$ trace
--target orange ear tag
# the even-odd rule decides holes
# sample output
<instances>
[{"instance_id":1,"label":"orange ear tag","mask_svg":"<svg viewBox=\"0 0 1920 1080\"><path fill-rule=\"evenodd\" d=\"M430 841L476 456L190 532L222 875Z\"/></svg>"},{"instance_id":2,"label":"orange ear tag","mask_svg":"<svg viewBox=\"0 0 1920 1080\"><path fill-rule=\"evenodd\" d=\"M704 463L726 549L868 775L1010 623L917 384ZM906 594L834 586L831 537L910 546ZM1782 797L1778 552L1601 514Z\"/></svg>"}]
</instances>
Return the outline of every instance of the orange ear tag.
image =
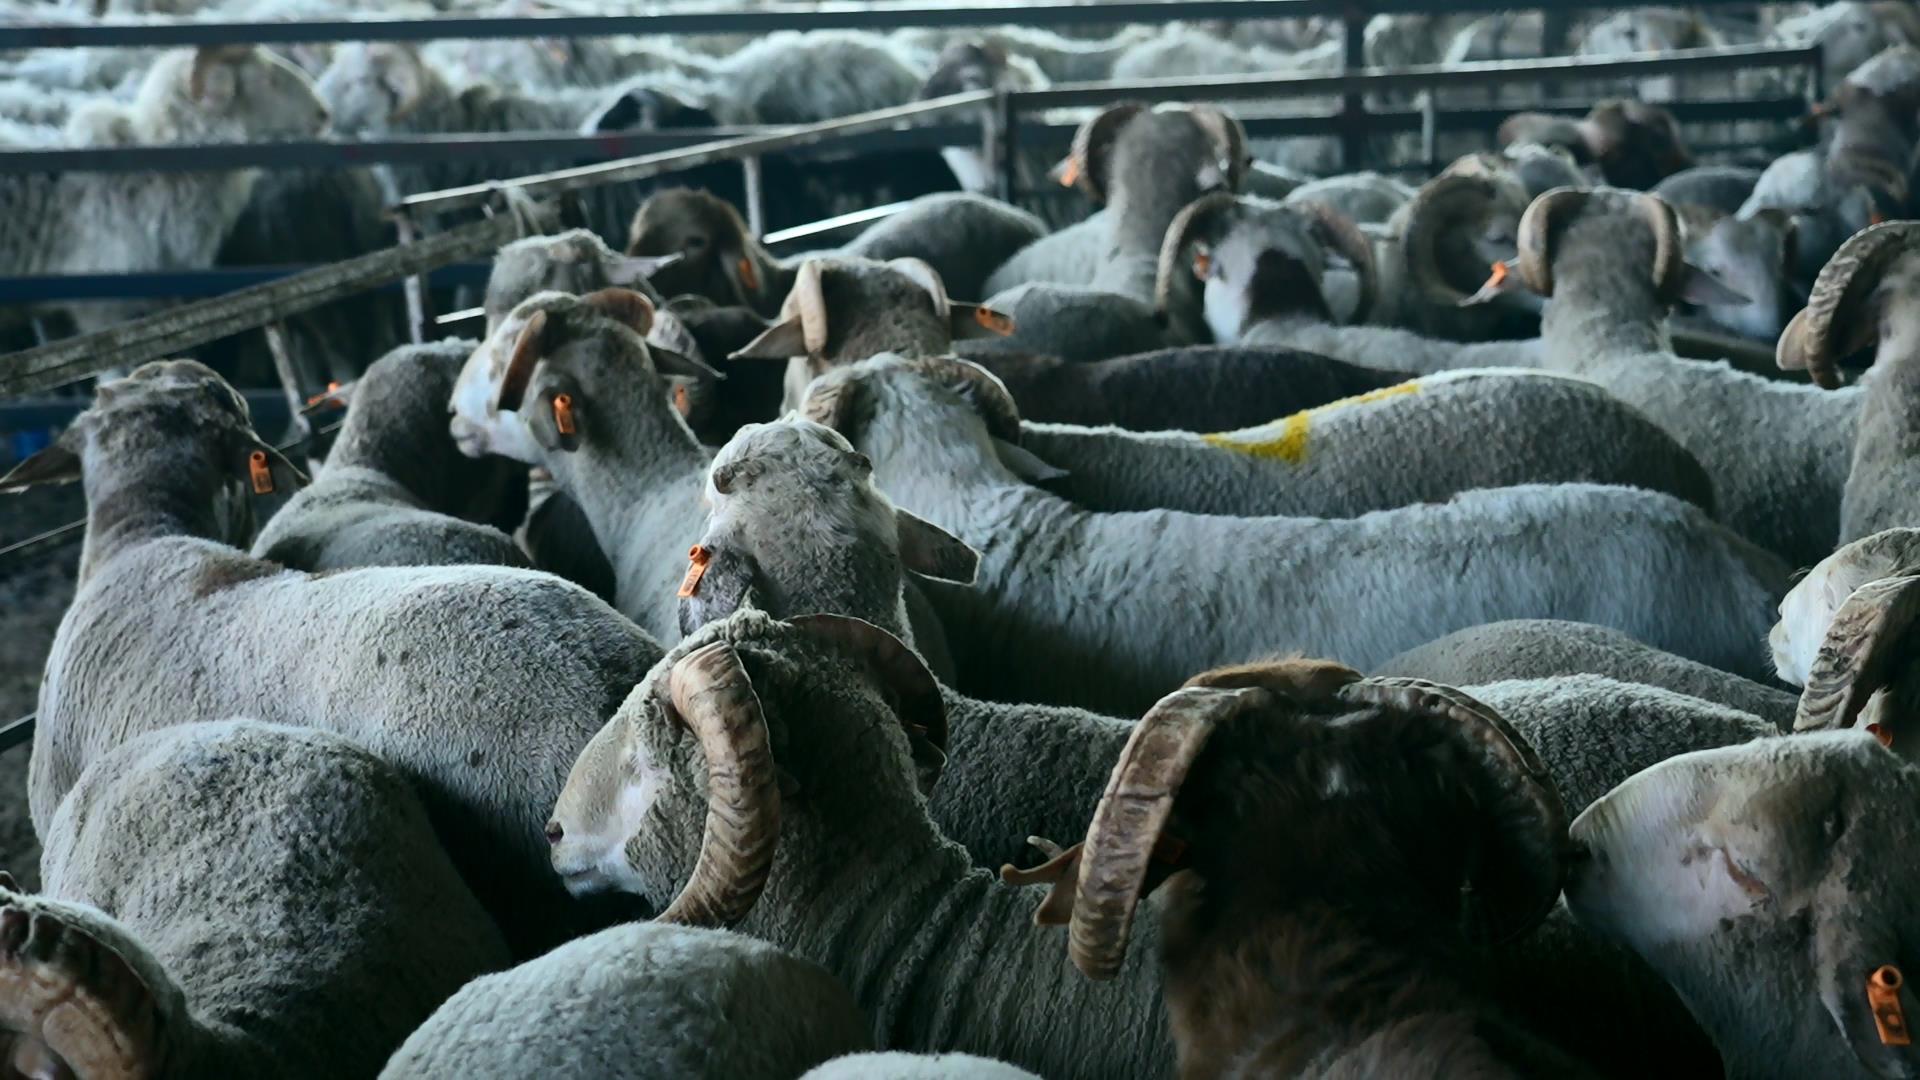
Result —
<instances>
[{"instance_id":1,"label":"orange ear tag","mask_svg":"<svg viewBox=\"0 0 1920 1080\"><path fill-rule=\"evenodd\" d=\"M1208 275L1211 265L1210 255L1206 252L1201 250L1196 250L1193 259L1193 273L1195 277L1204 280Z\"/></svg>"},{"instance_id":2,"label":"orange ear tag","mask_svg":"<svg viewBox=\"0 0 1920 1080\"><path fill-rule=\"evenodd\" d=\"M1502 261L1497 261L1492 264L1490 278L1484 287L1491 288L1498 288L1504 285L1509 274L1507 264Z\"/></svg>"},{"instance_id":3,"label":"orange ear tag","mask_svg":"<svg viewBox=\"0 0 1920 1080\"><path fill-rule=\"evenodd\" d=\"M741 282L748 290L757 291L760 287L757 271L754 263L750 258L743 256L737 261L736 268Z\"/></svg>"},{"instance_id":4,"label":"orange ear tag","mask_svg":"<svg viewBox=\"0 0 1920 1080\"><path fill-rule=\"evenodd\" d=\"M1010 316L987 307L982 306L975 309L974 317L977 324L994 333L1004 336L1012 335L1015 331L1015 320Z\"/></svg>"},{"instance_id":5,"label":"orange ear tag","mask_svg":"<svg viewBox=\"0 0 1920 1080\"><path fill-rule=\"evenodd\" d=\"M1870 225L1879 225L1884 223L1888 220L1884 215L1877 211L1870 212L1869 221Z\"/></svg>"},{"instance_id":6,"label":"orange ear tag","mask_svg":"<svg viewBox=\"0 0 1920 1080\"><path fill-rule=\"evenodd\" d=\"M1079 157L1071 157L1065 162L1060 174L1059 182L1062 187L1074 187L1081 175L1081 163Z\"/></svg>"},{"instance_id":7,"label":"orange ear tag","mask_svg":"<svg viewBox=\"0 0 1920 1080\"><path fill-rule=\"evenodd\" d=\"M330 381L325 392L310 397L306 402L307 408L313 408L328 402L338 402L337 395L343 385L336 381Z\"/></svg>"},{"instance_id":8,"label":"orange ear tag","mask_svg":"<svg viewBox=\"0 0 1920 1080\"><path fill-rule=\"evenodd\" d=\"M249 471L253 492L257 495L273 494L275 488L267 455L264 451L256 450L249 455Z\"/></svg>"},{"instance_id":9,"label":"orange ear tag","mask_svg":"<svg viewBox=\"0 0 1920 1080\"><path fill-rule=\"evenodd\" d=\"M572 400L570 394L560 393L552 399L552 409L557 430L561 435L572 436L578 432L572 408Z\"/></svg>"},{"instance_id":10,"label":"orange ear tag","mask_svg":"<svg viewBox=\"0 0 1920 1080\"><path fill-rule=\"evenodd\" d=\"M1881 1043L1890 1046L1906 1046L1911 1044L1911 1036L1905 1021L1899 993L1904 981L1900 971L1895 965L1883 965L1872 973L1867 982L1867 994Z\"/></svg>"},{"instance_id":11,"label":"orange ear tag","mask_svg":"<svg viewBox=\"0 0 1920 1080\"><path fill-rule=\"evenodd\" d=\"M673 403L676 410L684 417L690 413L691 403L686 384L679 384L674 387L673 398Z\"/></svg>"},{"instance_id":12,"label":"orange ear tag","mask_svg":"<svg viewBox=\"0 0 1920 1080\"><path fill-rule=\"evenodd\" d=\"M1893 737L1891 732L1882 725L1877 723L1866 724L1865 730L1876 738L1884 747L1891 748L1893 744Z\"/></svg>"},{"instance_id":13,"label":"orange ear tag","mask_svg":"<svg viewBox=\"0 0 1920 1080\"><path fill-rule=\"evenodd\" d=\"M689 598L696 595L712 556L711 551L700 545L694 545L689 552L690 565L676 595L681 598Z\"/></svg>"}]
</instances>

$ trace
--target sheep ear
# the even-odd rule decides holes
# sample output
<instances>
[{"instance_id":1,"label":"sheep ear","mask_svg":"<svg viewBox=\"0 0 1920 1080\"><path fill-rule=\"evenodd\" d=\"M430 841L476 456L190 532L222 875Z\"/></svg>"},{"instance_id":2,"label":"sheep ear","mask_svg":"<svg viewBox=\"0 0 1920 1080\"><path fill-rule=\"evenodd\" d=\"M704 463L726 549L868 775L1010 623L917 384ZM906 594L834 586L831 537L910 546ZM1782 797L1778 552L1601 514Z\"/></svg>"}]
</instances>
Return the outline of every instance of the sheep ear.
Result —
<instances>
[{"instance_id":1,"label":"sheep ear","mask_svg":"<svg viewBox=\"0 0 1920 1080\"><path fill-rule=\"evenodd\" d=\"M657 372L663 375L698 380L725 380L725 375L709 366L702 361L678 351L661 346L650 346L649 352Z\"/></svg>"},{"instance_id":2,"label":"sheep ear","mask_svg":"<svg viewBox=\"0 0 1920 1080\"><path fill-rule=\"evenodd\" d=\"M610 284L627 287L649 280L655 274L680 262L685 257L680 251L662 255L627 255L617 258L608 268L608 280Z\"/></svg>"},{"instance_id":3,"label":"sheep ear","mask_svg":"<svg viewBox=\"0 0 1920 1080\"><path fill-rule=\"evenodd\" d=\"M1067 471L1048 464L1029 451L1012 443L995 438L994 448L1001 463L1022 479L1030 483L1039 484L1064 478L1070 475Z\"/></svg>"},{"instance_id":4,"label":"sheep ear","mask_svg":"<svg viewBox=\"0 0 1920 1080\"><path fill-rule=\"evenodd\" d=\"M244 439L241 449L242 456L240 467L248 482L251 492L256 495L291 494L306 486L309 480L304 473L276 449L256 439Z\"/></svg>"},{"instance_id":5,"label":"sheep ear","mask_svg":"<svg viewBox=\"0 0 1920 1080\"><path fill-rule=\"evenodd\" d=\"M1012 335L1016 327L1014 317L982 305L959 303L951 303L949 317L951 336L955 340L1002 338Z\"/></svg>"},{"instance_id":6,"label":"sheep ear","mask_svg":"<svg viewBox=\"0 0 1920 1080\"><path fill-rule=\"evenodd\" d=\"M25 459L0 478L0 493L21 493L33 487L76 482L83 478L82 461L78 452L70 444L68 433L64 432L53 443Z\"/></svg>"},{"instance_id":7,"label":"sheep ear","mask_svg":"<svg viewBox=\"0 0 1920 1080\"><path fill-rule=\"evenodd\" d=\"M1735 289L1713 273L1689 263L1683 263L1682 277L1678 291L1678 299L1697 306L1737 306L1751 303L1753 299Z\"/></svg>"},{"instance_id":8,"label":"sheep ear","mask_svg":"<svg viewBox=\"0 0 1920 1080\"><path fill-rule=\"evenodd\" d=\"M579 396L554 388L548 388L539 395L536 403L531 408L523 406L518 413L534 440L546 451L570 452L579 449L579 430L582 408Z\"/></svg>"},{"instance_id":9,"label":"sheep ear","mask_svg":"<svg viewBox=\"0 0 1920 1080\"><path fill-rule=\"evenodd\" d=\"M1873 1076L1911 1076L1920 1065L1920 1053L1907 1026L1910 1018L1920 1018L1920 999L1905 983L1897 936L1877 924L1850 917L1855 905L1814 905L1819 921L1814 931L1813 958L1820 996L1842 1037Z\"/></svg>"},{"instance_id":10,"label":"sheep ear","mask_svg":"<svg viewBox=\"0 0 1920 1080\"><path fill-rule=\"evenodd\" d=\"M796 315L776 324L730 355L729 359L761 359L785 361L798 356L805 356L808 352L801 318Z\"/></svg>"},{"instance_id":11,"label":"sheep ear","mask_svg":"<svg viewBox=\"0 0 1920 1080\"><path fill-rule=\"evenodd\" d=\"M935 525L903 509L895 508L900 558L904 568L924 577L961 585L971 585L975 581L980 554L961 540Z\"/></svg>"}]
</instances>

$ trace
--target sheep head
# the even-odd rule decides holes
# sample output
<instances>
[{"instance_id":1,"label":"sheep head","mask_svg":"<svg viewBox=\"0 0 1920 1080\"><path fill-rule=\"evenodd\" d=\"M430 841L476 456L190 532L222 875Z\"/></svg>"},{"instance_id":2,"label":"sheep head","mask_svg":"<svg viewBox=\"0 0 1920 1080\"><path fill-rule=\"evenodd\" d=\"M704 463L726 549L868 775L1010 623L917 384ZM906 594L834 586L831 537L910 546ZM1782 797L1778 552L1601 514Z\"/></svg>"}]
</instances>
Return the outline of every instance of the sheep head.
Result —
<instances>
[{"instance_id":1,"label":"sheep head","mask_svg":"<svg viewBox=\"0 0 1920 1080\"><path fill-rule=\"evenodd\" d=\"M1206 676L1162 699L1133 729L1078 852L1062 852L1051 866L1013 879L1051 873L1057 884L1042 912L1068 921L1072 962L1091 979L1111 978L1121 968L1135 908L1172 863L1183 899L1168 909L1166 962L1172 969L1204 950L1203 938L1238 912L1272 912L1303 901L1361 907L1412 895L1410 905L1438 922L1459 920L1472 936L1504 940L1532 927L1557 900L1563 873L1566 818L1558 793L1531 748L1493 711L1456 690L1410 679L1364 679L1338 666L1294 663L1275 664L1265 675L1243 668ZM1248 861L1245 852L1257 846L1274 857ZM1411 880L1381 881L1385 866ZM1379 850L1356 858L1356 842Z\"/></svg>"},{"instance_id":2,"label":"sheep head","mask_svg":"<svg viewBox=\"0 0 1920 1080\"><path fill-rule=\"evenodd\" d=\"M706 191L682 188L656 192L638 210L630 226L627 255L656 257L680 255L680 261L657 274L656 286L667 296L691 294L704 296L721 305L741 304L765 312L770 310L778 295L771 292L774 260L752 235L735 207Z\"/></svg>"},{"instance_id":3,"label":"sheep head","mask_svg":"<svg viewBox=\"0 0 1920 1080\"><path fill-rule=\"evenodd\" d=\"M409 118L431 102L448 98L453 93L446 81L413 46L403 43L342 43L315 85L332 110L337 128L345 134L378 134L407 129Z\"/></svg>"},{"instance_id":4,"label":"sheep head","mask_svg":"<svg viewBox=\"0 0 1920 1080\"><path fill-rule=\"evenodd\" d=\"M1752 299L1748 304L1707 305L1702 312L1714 322L1755 340L1778 340L1796 298L1790 281L1798 258L1798 226L1791 212L1767 208L1744 217L1720 217L1698 235L1689 237L1687 249L1691 261Z\"/></svg>"},{"instance_id":5,"label":"sheep head","mask_svg":"<svg viewBox=\"0 0 1920 1080\"><path fill-rule=\"evenodd\" d=\"M1029 90L1046 88L1048 81L1037 65L1027 58L1011 55L997 43L989 40L954 40L942 49L918 94L920 100L985 90Z\"/></svg>"},{"instance_id":6,"label":"sheep head","mask_svg":"<svg viewBox=\"0 0 1920 1080\"><path fill-rule=\"evenodd\" d=\"M914 377L941 387L967 401L982 420L990 438L1016 444L1020 436L1019 413L1010 394L996 376L976 364L953 357L911 358L886 355L855 365L835 369L810 383L800 409L803 416L854 440L870 420L875 406L871 383Z\"/></svg>"},{"instance_id":7,"label":"sheep head","mask_svg":"<svg viewBox=\"0 0 1920 1080\"><path fill-rule=\"evenodd\" d=\"M717 379L722 376L694 360L662 348L649 348L645 338L655 327L655 310L645 295L613 287L580 297L540 292L517 306L466 363L451 400L453 434L462 451L472 457L494 452L531 464L551 464L554 453L576 450L597 429L604 435L634 410L668 405L668 379Z\"/></svg>"},{"instance_id":8,"label":"sheep head","mask_svg":"<svg viewBox=\"0 0 1920 1080\"><path fill-rule=\"evenodd\" d=\"M790 416L774 423L746 425L718 453L709 472L706 496L711 509L707 529L696 548L704 565L681 592L680 623L685 634L749 605L781 618L822 611L855 616L907 637L902 570L961 585L973 582L979 553L938 527L894 506L872 481L872 463L839 433L805 418Z\"/></svg>"},{"instance_id":9,"label":"sheep head","mask_svg":"<svg viewBox=\"0 0 1920 1080\"><path fill-rule=\"evenodd\" d=\"M1155 304L1163 314L1170 309L1180 276L1188 268L1203 284L1205 314L1217 341L1236 341L1246 325L1259 318L1284 313L1317 299L1312 313L1331 318L1320 286L1332 254L1352 265L1360 280L1360 298L1352 319L1362 321L1372 304L1375 282L1371 245L1357 227L1328 206L1306 200L1282 204L1254 197L1214 193L1200 198L1183 209L1168 228L1160 251Z\"/></svg>"},{"instance_id":10,"label":"sheep head","mask_svg":"<svg viewBox=\"0 0 1920 1080\"><path fill-rule=\"evenodd\" d=\"M1117 190L1139 174L1190 188L1189 198L1213 191L1238 191L1251 164L1244 130L1236 119L1212 106L1176 104L1150 109L1138 103L1123 103L1108 108L1078 128L1069 155L1051 173L1061 185L1077 187L1095 204L1109 202ZM1187 138L1198 133L1200 141Z\"/></svg>"},{"instance_id":11,"label":"sheep head","mask_svg":"<svg viewBox=\"0 0 1920 1080\"><path fill-rule=\"evenodd\" d=\"M1843 358L1878 341L1881 319L1874 300L1882 295L1882 285L1897 279L1902 295L1881 301L1881 311L1888 302L1908 303L1914 289L1913 271L1920 268L1912 259L1920 233L1920 222L1890 222L1868 227L1846 241L1817 276L1806 307L1789 322L1778 343L1775 360L1783 370L1805 370L1816 384L1830 389L1840 386L1838 366Z\"/></svg>"},{"instance_id":12,"label":"sheep head","mask_svg":"<svg viewBox=\"0 0 1920 1080\"><path fill-rule=\"evenodd\" d=\"M1769 633L1769 645L1774 665L1782 681L1805 687L1814 673L1837 614L1855 590L1873 581L1903 577L1920 571L1920 529L1890 529L1850 542L1821 561L1792 587L1779 604L1780 618Z\"/></svg>"},{"instance_id":13,"label":"sheep head","mask_svg":"<svg viewBox=\"0 0 1920 1080\"><path fill-rule=\"evenodd\" d=\"M914 778L936 773L946 742L945 708L937 686L913 652L884 631L854 619L819 614L781 623L749 610L704 630L660 663L576 760L547 828L552 864L575 895L618 889L655 901L671 896L659 919L705 926L732 926L746 917L772 878L798 879L833 871L803 858L774 862L781 835L823 829L836 834L827 843L844 845L847 832L885 828L896 838L916 817L932 835Z\"/></svg>"},{"instance_id":14,"label":"sheep head","mask_svg":"<svg viewBox=\"0 0 1920 1080\"><path fill-rule=\"evenodd\" d=\"M1650 188L1662 179L1694 164L1671 114L1661 107L1633 101L1614 100L1598 104L1582 119L1539 113L1518 113L1503 122L1496 138L1503 149L1516 144L1531 144L1564 150L1579 164L1596 166L1609 185L1638 190Z\"/></svg>"},{"instance_id":15,"label":"sheep head","mask_svg":"<svg viewBox=\"0 0 1920 1080\"><path fill-rule=\"evenodd\" d=\"M593 231L575 228L553 236L534 236L511 242L496 253L484 301L488 332L498 327L508 313L533 294L548 291L582 295L613 287L630 289L646 295L657 311L665 302L650 284L651 277L682 259L678 253L658 256L623 256L612 251Z\"/></svg>"},{"instance_id":16,"label":"sheep head","mask_svg":"<svg viewBox=\"0 0 1920 1080\"><path fill-rule=\"evenodd\" d=\"M1905 1029L1920 1001L1898 976L1920 962L1908 933L1919 916L1906 853L1919 838L1920 773L1862 732L1828 732L1752 742L1680 755L1639 772L1590 806L1570 826L1577 856L1566 887L1567 905L1578 922L1601 938L1629 947L1675 987L1717 1044L1729 1075L1908 1076L1920 1068L1920 1050Z\"/></svg>"},{"instance_id":17,"label":"sheep head","mask_svg":"<svg viewBox=\"0 0 1920 1080\"><path fill-rule=\"evenodd\" d=\"M1555 286L1553 267L1559 256L1557 248L1574 228L1585 223L1599 236L1599 222L1606 221L1609 258L1615 249L1626 249L1619 226L1647 228L1652 238L1651 285L1656 301L1669 305L1682 301L1705 305L1747 303L1751 300L1686 260L1683 229L1672 207L1655 195L1611 189L1576 190L1563 188L1550 191L1534 199L1520 219L1517 260L1496 266L1494 276L1468 303L1482 302L1511 289L1524 287L1543 297L1552 297ZM1593 251L1582 250L1580 254L1589 261L1597 257Z\"/></svg>"},{"instance_id":18,"label":"sheep head","mask_svg":"<svg viewBox=\"0 0 1920 1080\"><path fill-rule=\"evenodd\" d=\"M1490 170L1475 176L1451 169L1423 186L1399 216L1399 231L1409 276L1432 304L1454 306L1469 298L1486 266L1510 257L1517 245L1518 223L1530 202L1523 187L1505 173Z\"/></svg>"}]
</instances>

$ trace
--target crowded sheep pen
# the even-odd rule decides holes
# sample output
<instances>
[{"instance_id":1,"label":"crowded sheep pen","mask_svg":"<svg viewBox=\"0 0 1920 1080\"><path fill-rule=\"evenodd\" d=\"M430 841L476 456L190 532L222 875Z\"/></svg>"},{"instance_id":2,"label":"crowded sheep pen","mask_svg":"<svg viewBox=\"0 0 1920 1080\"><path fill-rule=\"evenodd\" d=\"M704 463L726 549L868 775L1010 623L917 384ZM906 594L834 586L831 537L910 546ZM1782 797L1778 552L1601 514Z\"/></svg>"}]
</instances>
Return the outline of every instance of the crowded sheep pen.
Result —
<instances>
[{"instance_id":1,"label":"crowded sheep pen","mask_svg":"<svg viewBox=\"0 0 1920 1080\"><path fill-rule=\"evenodd\" d=\"M1920 143L1920 2L1502 6L1495 0L655 0L0 0L0 897L0 1079L311 1077L795 1080L1920 1076L1903 971L1920 967L1920 884L1903 876L1902 837L1920 833L1920 425Z\"/></svg>"}]
</instances>

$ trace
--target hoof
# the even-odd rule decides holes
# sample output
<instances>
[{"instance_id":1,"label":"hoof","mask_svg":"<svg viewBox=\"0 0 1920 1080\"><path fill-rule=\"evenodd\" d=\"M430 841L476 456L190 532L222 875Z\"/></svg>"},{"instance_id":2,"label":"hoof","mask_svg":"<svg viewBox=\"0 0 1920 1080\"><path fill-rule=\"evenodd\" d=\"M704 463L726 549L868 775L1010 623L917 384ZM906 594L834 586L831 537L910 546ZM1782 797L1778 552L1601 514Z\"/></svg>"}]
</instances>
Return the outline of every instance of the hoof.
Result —
<instances>
[{"instance_id":1,"label":"hoof","mask_svg":"<svg viewBox=\"0 0 1920 1080\"><path fill-rule=\"evenodd\" d=\"M161 1057L161 1025L153 994L126 960L87 930L55 910L0 902L0 1053L0 1078L31 1078L35 1080L101 1080L158 1076Z\"/></svg>"}]
</instances>

